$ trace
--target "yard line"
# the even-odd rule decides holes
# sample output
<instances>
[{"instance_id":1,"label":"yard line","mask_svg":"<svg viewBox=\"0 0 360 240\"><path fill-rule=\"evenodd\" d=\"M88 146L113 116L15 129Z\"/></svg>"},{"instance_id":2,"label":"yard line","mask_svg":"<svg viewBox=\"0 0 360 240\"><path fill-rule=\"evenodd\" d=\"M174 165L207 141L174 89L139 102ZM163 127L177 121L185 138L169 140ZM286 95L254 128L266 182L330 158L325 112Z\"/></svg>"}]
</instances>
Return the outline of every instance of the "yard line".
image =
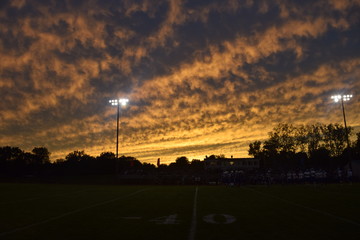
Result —
<instances>
[{"instance_id":1,"label":"yard line","mask_svg":"<svg viewBox=\"0 0 360 240\"><path fill-rule=\"evenodd\" d=\"M241 187L244 189L246 189L255 192L259 194L273 198L298 207L302 208L325 215L329 217L331 217L341 221L349 223L354 225L360 227L360 223L356 222L346 218L335 215L325 211L323 211L313 208L306 206L284 199L268 194L246 187Z\"/></svg>"},{"instance_id":2,"label":"yard line","mask_svg":"<svg viewBox=\"0 0 360 240\"><path fill-rule=\"evenodd\" d=\"M67 212L63 214L53 217L46 219L42 221L38 222L28 225L14 229L10 231L0 233L0 237L4 236L18 232L37 226L51 222L76 213L96 207L108 204L123 199L130 197L145 191L149 189L141 189L137 191L120 197L108 200L95 204L85 207L77 209L73 211Z\"/></svg>"},{"instance_id":3,"label":"yard line","mask_svg":"<svg viewBox=\"0 0 360 240\"><path fill-rule=\"evenodd\" d=\"M192 220L190 229L189 238L187 239L191 240L194 240L195 238L196 229L197 221L196 223L197 215L197 198L198 192L198 188L197 186L195 192L194 196L194 200L193 209Z\"/></svg>"}]
</instances>

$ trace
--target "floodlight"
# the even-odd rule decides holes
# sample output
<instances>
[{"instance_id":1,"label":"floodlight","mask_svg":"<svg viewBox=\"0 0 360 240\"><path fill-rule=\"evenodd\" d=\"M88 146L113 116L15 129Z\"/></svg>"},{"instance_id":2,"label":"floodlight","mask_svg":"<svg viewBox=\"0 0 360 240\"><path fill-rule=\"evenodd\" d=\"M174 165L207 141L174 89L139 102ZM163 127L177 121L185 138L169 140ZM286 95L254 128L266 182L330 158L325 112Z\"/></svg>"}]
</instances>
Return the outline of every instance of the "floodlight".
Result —
<instances>
[{"instance_id":1,"label":"floodlight","mask_svg":"<svg viewBox=\"0 0 360 240\"><path fill-rule=\"evenodd\" d=\"M350 94L347 95L335 95L331 96L331 100L332 98L335 102L339 102L340 100L343 101L348 101L354 96Z\"/></svg>"},{"instance_id":2,"label":"floodlight","mask_svg":"<svg viewBox=\"0 0 360 240\"><path fill-rule=\"evenodd\" d=\"M343 115L344 123L346 134L347 146L350 147L349 136L347 135L349 135L346 122L345 109L344 105L344 101L349 101L353 96L352 94L349 94L345 95L335 95L331 96L331 100L332 99L336 102L342 101L341 102L342 109Z\"/></svg>"},{"instance_id":3,"label":"floodlight","mask_svg":"<svg viewBox=\"0 0 360 240\"><path fill-rule=\"evenodd\" d=\"M119 134L119 119L120 103L122 106L126 106L126 105L129 101L128 99L122 98L120 99L115 99L109 100L109 103L113 106L117 106L117 128L116 145L116 157L118 160L118 152ZM117 165L117 170L116 170L118 173L118 167Z\"/></svg>"},{"instance_id":4,"label":"floodlight","mask_svg":"<svg viewBox=\"0 0 360 240\"><path fill-rule=\"evenodd\" d=\"M124 98L122 99L117 100L120 102L122 106L126 106L126 105L129 100Z\"/></svg>"}]
</instances>

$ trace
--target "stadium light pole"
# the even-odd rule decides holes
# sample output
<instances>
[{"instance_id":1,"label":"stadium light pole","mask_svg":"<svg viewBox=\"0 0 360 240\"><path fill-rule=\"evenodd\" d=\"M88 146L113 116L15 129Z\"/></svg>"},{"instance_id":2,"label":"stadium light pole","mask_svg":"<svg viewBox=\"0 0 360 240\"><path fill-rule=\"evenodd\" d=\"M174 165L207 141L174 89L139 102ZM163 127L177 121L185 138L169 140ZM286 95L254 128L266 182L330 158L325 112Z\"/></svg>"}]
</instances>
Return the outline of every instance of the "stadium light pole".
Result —
<instances>
[{"instance_id":1,"label":"stadium light pole","mask_svg":"<svg viewBox=\"0 0 360 240\"><path fill-rule=\"evenodd\" d=\"M128 99L122 98L123 99L118 99L110 100L109 103L113 106L117 106L117 123L116 146L116 159L118 159L118 151L119 135L119 119L120 105L122 106L126 106L126 105L129 101Z\"/></svg>"},{"instance_id":2,"label":"stadium light pole","mask_svg":"<svg viewBox=\"0 0 360 240\"><path fill-rule=\"evenodd\" d=\"M338 102L340 101L341 103L343 115L344 124L345 128L346 136L347 145L348 149L350 147L349 136L348 130L347 128L345 112L344 101L348 101L354 96L352 95L334 95L330 97L336 102Z\"/></svg>"}]
</instances>

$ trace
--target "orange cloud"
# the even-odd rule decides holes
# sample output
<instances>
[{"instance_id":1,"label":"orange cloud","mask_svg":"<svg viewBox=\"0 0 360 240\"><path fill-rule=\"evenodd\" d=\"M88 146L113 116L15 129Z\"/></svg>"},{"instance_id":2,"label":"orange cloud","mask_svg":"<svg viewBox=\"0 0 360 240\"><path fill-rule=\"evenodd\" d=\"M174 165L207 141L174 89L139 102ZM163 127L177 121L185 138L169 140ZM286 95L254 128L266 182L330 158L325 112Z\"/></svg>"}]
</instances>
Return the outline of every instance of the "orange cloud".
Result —
<instances>
[{"instance_id":1,"label":"orange cloud","mask_svg":"<svg viewBox=\"0 0 360 240\"><path fill-rule=\"evenodd\" d=\"M154 3L150 1L125 1L117 6L95 5L96 1L88 1L79 7L67 2L65 10L52 10L48 5L33 5L39 14L20 17L14 22L1 21L0 56L0 92L3 97L2 110L0 114L0 131L4 132L0 145L18 145L28 148L41 144L49 146L53 159L59 158L76 149L85 149L88 154L96 155L104 151L114 151L116 109L106 105L108 100L115 97L130 97L130 105L121 111L121 152L154 163L159 156L166 162L175 160L176 156L183 155L196 158L212 154L246 156L248 142L266 138L267 132L279 122L308 123L319 121L326 123L339 122L337 107L327 98L338 89L359 92L359 69L360 57L355 54L342 55L335 50L356 42L347 32L352 31L357 22L351 14L351 8L360 6L360 1L318 1L303 7L292 1L230 1L226 4L213 2L199 6L173 0ZM359 126L358 101L353 101L347 106L350 114L349 123L353 126ZM12 1L11 6L23 10L31 1ZM5 10L0 10L0 18L6 21L9 17ZM325 53L320 51L321 45L331 40ZM235 17L253 11L246 19ZM334 56L334 61L323 56ZM335 34L338 39L333 40L331 34ZM21 128L28 131L16 131Z\"/></svg>"}]
</instances>

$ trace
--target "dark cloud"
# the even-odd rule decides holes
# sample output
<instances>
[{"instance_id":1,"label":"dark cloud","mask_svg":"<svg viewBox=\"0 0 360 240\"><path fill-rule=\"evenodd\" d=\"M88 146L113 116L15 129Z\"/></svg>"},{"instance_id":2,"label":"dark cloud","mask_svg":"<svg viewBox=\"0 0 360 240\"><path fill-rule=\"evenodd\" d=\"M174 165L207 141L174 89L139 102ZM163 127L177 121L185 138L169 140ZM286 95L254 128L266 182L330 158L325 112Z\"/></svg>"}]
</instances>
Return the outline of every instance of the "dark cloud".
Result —
<instances>
[{"instance_id":1,"label":"dark cloud","mask_svg":"<svg viewBox=\"0 0 360 240\"><path fill-rule=\"evenodd\" d=\"M57 49L53 53L61 60L67 63L74 63L80 59L87 59L94 60L96 61L104 58L104 54L103 49L99 49L93 46L92 42L90 41L83 43L80 40L76 39L74 41L74 45L70 50L69 48L66 52L62 52Z\"/></svg>"},{"instance_id":2,"label":"dark cloud","mask_svg":"<svg viewBox=\"0 0 360 240\"><path fill-rule=\"evenodd\" d=\"M338 122L337 107L329 100L329 96L338 92L360 94L359 12L360 2L355 0L303 1L276 0L272 1L192 1L109 0L103 1L38 1L15 0L0 2L0 93L2 97L0 117L1 145L14 145L26 148L42 145L49 147L55 160L76 149L84 149L90 154L113 150L116 109L108 105L109 98L129 97L131 105L121 110L121 140L124 153L137 157L144 161L155 161L159 156L165 161L174 160L178 155L199 158L212 154L223 154L246 157L248 141L263 139L271 128L279 122L301 123L324 122ZM350 125L357 126L359 101L354 98L347 107Z\"/></svg>"}]
</instances>

